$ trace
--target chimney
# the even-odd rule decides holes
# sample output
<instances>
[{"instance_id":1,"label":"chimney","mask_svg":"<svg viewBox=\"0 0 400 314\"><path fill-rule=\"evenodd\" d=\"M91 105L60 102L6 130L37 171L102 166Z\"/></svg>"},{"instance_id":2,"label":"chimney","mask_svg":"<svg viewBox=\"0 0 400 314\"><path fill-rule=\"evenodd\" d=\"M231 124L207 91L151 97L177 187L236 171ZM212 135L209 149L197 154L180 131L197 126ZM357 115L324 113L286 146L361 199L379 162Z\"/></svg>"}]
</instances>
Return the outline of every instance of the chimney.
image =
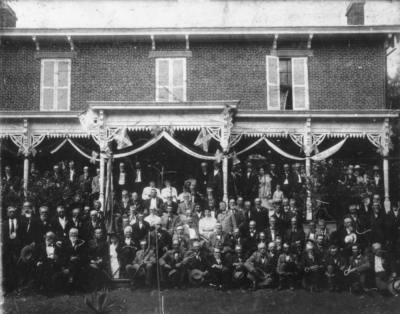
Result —
<instances>
[{"instance_id":1,"label":"chimney","mask_svg":"<svg viewBox=\"0 0 400 314\"><path fill-rule=\"evenodd\" d=\"M347 19L347 24L350 25L364 25L364 8L366 1L364 0L355 0L350 2L349 7L348 5L346 13Z\"/></svg>"},{"instance_id":2,"label":"chimney","mask_svg":"<svg viewBox=\"0 0 400 314\"><path fill-rule=\"evenodd\" d=\"M16 27L16 23L17 19L15 12L11 9L5 1L0 1L0 29L6 27Z\"/></svg>"}]
</instances>

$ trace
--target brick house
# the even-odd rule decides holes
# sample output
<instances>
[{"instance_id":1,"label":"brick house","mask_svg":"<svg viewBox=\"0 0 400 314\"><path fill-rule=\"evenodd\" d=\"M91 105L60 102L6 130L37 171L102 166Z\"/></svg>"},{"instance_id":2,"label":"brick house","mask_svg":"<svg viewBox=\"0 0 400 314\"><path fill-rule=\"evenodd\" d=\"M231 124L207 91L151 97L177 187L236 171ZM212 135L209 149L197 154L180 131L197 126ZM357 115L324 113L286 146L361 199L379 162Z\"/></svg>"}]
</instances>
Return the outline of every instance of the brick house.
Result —
<instances>
[{"instance_id":1,"label":"brick house","mask_svg":"<svg viewBox=\"0 0 400 314\"><path fill-rule=\"evenodd\" d=\"M28 29L15 27L15 15L10 7L2 8L9 12L0 32L0 85L0 136L11 140L25 152L24 179L28 177L30 147L37 146L45 138L90 138L102 148L119 128L126 126L130 132L149 130L149 125L170 126L182 131L209 129L226 153L235 142L266 138L292 140L291 152L304 148L303 156L308 174L314 150L325 139L343 139L362 140L373 149L379 148L383 157L389 155L389 120L399 114L387 109L385 103L386 59L387 48L395 43L396 34L400 32L400 26L364 26L364 1L352 1L347 10L348 26L164 28L52 29ZM90 107L99 115L98 129L87 132L83 130L77 116ZM390 206L389 183L389 160L381 157L385 189L385 207ZM99 157L103 179L106 159L102 153ZM228 158L223 158L224 178L227 182ZM223 195L227 198L228 193L226 184Z\"/></svg>"}]
</instances>

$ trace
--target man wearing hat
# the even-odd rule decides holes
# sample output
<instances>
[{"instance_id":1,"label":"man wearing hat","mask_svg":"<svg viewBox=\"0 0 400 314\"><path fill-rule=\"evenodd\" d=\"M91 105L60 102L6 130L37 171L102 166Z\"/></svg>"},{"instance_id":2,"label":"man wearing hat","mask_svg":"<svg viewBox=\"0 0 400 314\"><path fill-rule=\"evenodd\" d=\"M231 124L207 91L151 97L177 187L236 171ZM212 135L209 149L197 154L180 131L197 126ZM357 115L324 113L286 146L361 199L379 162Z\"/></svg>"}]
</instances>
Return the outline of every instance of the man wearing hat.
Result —
<instances>
[{"instance_id":1,"label":"man wearing hat","mask_svg":"<svg viewBox=\"0 0 400 314\"><path fill-rule=\"evenodd\" d=\"M228 266L230 266L229 260L226 260L224 256L222 256L220 248L214 248L213 253L208 257L207 261L209 272L211 275L212 281L215 286L216 291L222 290L220 291L226 291L230 282L231 272Z\"/></svg>"},{"instance_id":2,"label":"man wearing hat","mask_svg":"<svg viewBox=\"0 0 400 314\"><path fill-rule=\"evenodd\" d=\"M138 251L134 260L133 263L126 266L126 271L133 285L137 285L139 281L144 279L145 283L145 287L144 291L151 291L152 287L152 283L153 273L155 266L157 262L156 257L154 251L150 246L149 248L146 240L141 240L140 243L141 250Z\"/></svg>"},{"instance_id":3,"label":"man wearing hat","mask_svg":"<svg viewBox=\"0 0 400 314\"><path fill-rule=\"evenodd\" d=\"M201 165L201 169L198 174L196 178L196 183L198 190L198 192L202 195L206 195L206 190L208 186L210 174L208 170L208 165L206 162L202 162Z\"/></svg>"},{"instance_id":4,"label":"man wearing hat","mask_svg":"<svg viewBox=\"0 0 400 314\"><path fill-rule=\"evenodd\" d=\"M179 288L183 290L186 289L187 274L187 270L186 266L183 262L186 251L185 249L181 247L178 240L174 240L172 243L172 250L167 251L160 259L159 264L161 268L163 273L163 277L169 282L177 289Z\"/></svg>"},{"instance_id":5,"label":"man wearing hat","mask_svg":"<svg viewBox=\"0 0 400 314\"><path fill-rule=\"evenodd\" d=\"M248 278L253 282L252 289L253 291L257 289L257 287L263 286L265 287L269 286L274 282L276 275L276 269L272 258L267 252L267 246L263 243L259 243L257 247L258 251L254 252L246 262L244 266L245 266L248 271Z\"/></svg>"},{"instance_id":6,"label":"man wearing hat","mask_svg":"<svg viewBox=\"0 0 400 314\"><path fill-rule=\"evenodd\" d=\"M352 255L349 260L349 269L346 271L347 275L347 280L351 285L353 290L357 291L361 288L365 290L365 284L367 279L367 275L371 268L370 259L363 252L363 248L360 244L356 244L356 243L351 246L352 250Z\"/></svg>"},{"instance_id":7,"label":"man wearing hat","mask_svg":"<svg viewBox=\"0 0 400 314\"><path fill-rule=\"evenodd\" d=\"M172 200L175 202L177 202L178 195L177 192L176 188L172 187L171 185L171 181L168 179L164 181L166 187L161 190L161 197L163 202L166 202L168 196L172 196Z\"/></svg>"}]
</instances>

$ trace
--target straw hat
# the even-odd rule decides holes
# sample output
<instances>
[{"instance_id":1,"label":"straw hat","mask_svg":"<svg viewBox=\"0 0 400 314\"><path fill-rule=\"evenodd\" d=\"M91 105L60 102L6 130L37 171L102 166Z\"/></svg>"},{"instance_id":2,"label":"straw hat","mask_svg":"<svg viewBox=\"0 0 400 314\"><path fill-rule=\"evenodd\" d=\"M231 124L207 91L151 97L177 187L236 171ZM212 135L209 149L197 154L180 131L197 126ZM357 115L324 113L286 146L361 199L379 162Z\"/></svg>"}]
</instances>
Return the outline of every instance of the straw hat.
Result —
<instances>
[{"instance_id":1,"label":"straw hat","mask_svg":"<svg viewBox=\"0 0 400 314\"><path fill-rule=\"evenodd\" d=\"M194 284L199 284L203 282L204 280L203 273L199 270L195 269L191 271L190 272L188 278L191 283Z\"/></svg>"}]
</instances>

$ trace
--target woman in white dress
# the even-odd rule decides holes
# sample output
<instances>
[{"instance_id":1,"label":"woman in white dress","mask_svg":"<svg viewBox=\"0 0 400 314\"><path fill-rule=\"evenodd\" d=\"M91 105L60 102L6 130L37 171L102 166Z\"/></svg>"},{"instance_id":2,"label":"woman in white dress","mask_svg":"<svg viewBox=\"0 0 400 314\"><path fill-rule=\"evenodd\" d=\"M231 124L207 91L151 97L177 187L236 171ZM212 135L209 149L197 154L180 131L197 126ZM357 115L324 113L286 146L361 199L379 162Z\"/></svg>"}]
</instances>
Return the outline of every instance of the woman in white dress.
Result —
<instances>
[{"instance_id":1,"label":"woman in white dress","mask_svg":"<svg viewBox=\"0 0 400 314\"><path fill-rule=\"evenodd\" d=\"M271 196L271 178L269 174L265 174L265 172L264 168L260 168L259 171L259 191L258 196L261 200L261 205L266 208L269 208L268 199L272 197Z\"/></svg>"},{"instance_id":2,"label":"woman in white dress","mask_svg":"<svg viewBox=\"0 0 400 314\"><path fill-rule=\"evenodd\" d=\"M120 250L118 238L116 234L113 234L110 239L111 242L110 247L110 265L111 275L113 279L119 279L120 277L120 269L119 252Z\"/></svg>"},{"instance_id":3,"label":"woman in white dress","mask_svg":"<svg viewBox=\"0 0 400 314\"><path fill-rule=\"evenodd\" d=\"M199 234L203 236L207 239L209 239L209 234L214 231L217 220L211 216L211 212L210 210L206 208L204 211L204 213L205 217L204 217L199 220L199 224L198 231L199 229Z\"/></svg>"}]
</instances>

